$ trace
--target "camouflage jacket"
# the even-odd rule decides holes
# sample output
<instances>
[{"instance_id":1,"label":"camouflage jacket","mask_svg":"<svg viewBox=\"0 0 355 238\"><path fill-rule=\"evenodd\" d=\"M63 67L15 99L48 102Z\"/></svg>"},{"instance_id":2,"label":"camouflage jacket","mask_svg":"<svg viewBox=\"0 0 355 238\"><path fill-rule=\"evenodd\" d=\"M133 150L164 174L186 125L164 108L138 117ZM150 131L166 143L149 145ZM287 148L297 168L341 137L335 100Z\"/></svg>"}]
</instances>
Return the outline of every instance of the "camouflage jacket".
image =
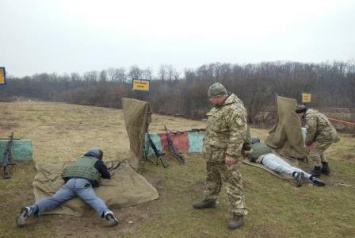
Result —
<instances>
[{"instance_id":1,"label":"camouflage jacket","mask_svg":"<svg viewBox=\"0 0 355 238\"><path fill-rule=\"evenodd\" d=\"M247 113L245 108L241 100L234 94L230 94L227 98L222 105L217 106L213 107L209 113L207 113L208 118L204 141L204 150L208 150L212 147L223 149L225 149L226 155L230 156L236 159L240 159L242 156L241 150L242 150L243 143L247 135L248 126L247 125ZM220 158L217 160L224 160L224 158Z\"/></svg>"},{"instance_id":2,"label":"camouflage jacket","mask_svg":"<svg viewBox=\"0 0 355 238\"><path fill-rule=\"evenodd\" d=\"M309 145L316 141L319 142L336 142L338 139L337 132L336 130L325 115L316 110L312 109L308 109L304 115L303 118L303 123L305 127L307 130L307 134L305 142L306 145Z\"/></svg>"}]
</instances>

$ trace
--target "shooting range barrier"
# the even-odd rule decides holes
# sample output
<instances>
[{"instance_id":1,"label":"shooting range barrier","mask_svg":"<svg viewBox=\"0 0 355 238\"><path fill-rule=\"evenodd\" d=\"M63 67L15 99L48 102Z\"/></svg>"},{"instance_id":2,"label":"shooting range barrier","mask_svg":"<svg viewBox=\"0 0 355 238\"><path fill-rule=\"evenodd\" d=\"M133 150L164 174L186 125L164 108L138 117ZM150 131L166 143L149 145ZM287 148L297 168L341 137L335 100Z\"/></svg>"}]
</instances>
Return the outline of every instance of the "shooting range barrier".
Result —
<instances>
[{"instance_id":1,"label":"shooting range barrier","mask_svg":"<svg viewBox=\"0 0 355 238\"><path fill-rule=\"evenodd\" d=\"M201 153L202 151L203 140L205 133L205 131L201 129L195 129L197 130L183 131L171 131L170 134L172 140L175 147L178 152L183 154L192 153ZM169 147L166 133L149 133L152 140L156 147L160 152L166 152L170 151ZM150 145L149 147L149 142L146 134L145 141L146 148L150 148L147 152L147 156L154 156L154 151Z\"/></svg>"},{"instance_id":2,"label":"shooting range barrier","mask_svg":"<svg viewBox=\"0 0 355 238\"><path fill-rule=\"evenodd\" d=\"M28 161L33 159L33 151L32 142L31 140L23 139L13 139L11 150L12 152L13 160L17 162ZM3 159L3 155L7 145L10 139L0 138L0 160L2 163Z\"/></svg>"}]
</instances>

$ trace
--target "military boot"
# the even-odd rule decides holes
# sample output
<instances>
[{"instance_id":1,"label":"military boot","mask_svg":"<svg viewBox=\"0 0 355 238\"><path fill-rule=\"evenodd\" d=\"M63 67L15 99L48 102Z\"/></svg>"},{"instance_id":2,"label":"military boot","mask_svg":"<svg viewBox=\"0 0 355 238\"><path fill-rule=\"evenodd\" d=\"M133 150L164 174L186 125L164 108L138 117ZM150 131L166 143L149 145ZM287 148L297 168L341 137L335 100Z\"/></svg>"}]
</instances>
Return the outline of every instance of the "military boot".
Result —
<instances>
[{"instance_id":1,"label":"military boot","mask_svg":"<svg viewBox=\"0 0 355 238\"><path fill-rule=\"evenodd\" d=\"M321 172L322 174L329 175L330 174L330 170L328 162L322 162Z\"/></svg>"},{"instance_id":2,"label":"military boot","mask_svg":"<svg viewBox=\"0 0 355 238\"><path fill-rule=\"evenodd\" d=\"M204 200L201 202L193 204L193 208L196 209L201 209L212 208L216 208L216 201L214 200L205 200L207 199Z\"/></svg>"},{"instance_id":3,"label":"military boot","mask_svg":"<svg viewBox=\"0 0 355 238\"><path fill-rule=\"evenodd\" d=\"M313 170L311 171L311 175L318 178L321 176L321 167L319 166L315 166Z\"/></svg>"},{"instance_id":4,"label":"military boot","mask_svg":"<svg viewBox=\"0 0 355 238\"><path fill-rule=\"evenodd\" d=\"M314 176L311 176L309 179L311 180L314 186L322 187L325 186L325 183L319 180Z\"/></svg>"},{"instance_id":5,"label":"military boot","mask_svg":"<svg viewBox=\"0 0 355 238\"><path fill-rule=\"evenodd\" d=\"M242 215L238 215L234 214L232 220L229 222L228 227L228 228L233 230L236 229L240 228L242 225L244 220L244 216Z\"/></svg>"}]
</instances>

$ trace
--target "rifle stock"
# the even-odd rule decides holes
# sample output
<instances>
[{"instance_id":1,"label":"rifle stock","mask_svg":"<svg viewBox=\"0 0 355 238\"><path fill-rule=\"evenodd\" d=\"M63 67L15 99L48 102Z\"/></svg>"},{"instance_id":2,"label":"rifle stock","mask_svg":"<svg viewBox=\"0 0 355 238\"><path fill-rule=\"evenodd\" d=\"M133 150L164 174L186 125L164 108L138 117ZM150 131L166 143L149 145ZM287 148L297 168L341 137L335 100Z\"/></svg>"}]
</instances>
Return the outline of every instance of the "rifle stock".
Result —
<instances>
[{"instance_id":1,"label":"rifle stock","mask_svg":"<svg viewBox=\"0 0 355 238\"><path fill-rule=\"evenodd\" d=\"M166 133L168 144L171 151L174 156L181 164L185 164L185 160L181 154L177 151L173 143L172 139L170 135L170 133L167 128L165 124L164 126Z\"/></svg>"},{"instance_id":2,"label":"rifle stock","mask_svg":"<svg viewBox=\"0 0 355 238\"><path fill-rule=\"evenodd\" d=\"M159 151L151 138L151 137L148 130L147 131L147 135L148 141L154 152L156 156L160 161L165 169L166 168L170 165L166 162L162 156L166 153L162 153Z\"/></svg>"},{"instance_id":3,"label":"rifle stock","mask_svg":"<svg viewBox=\"0 0 355 238\"><path fill-rule=\"evenodd\" d=\"M9 166L11 165L15 165L17 164L13 163L12 153L11 148L12 150L13 136L13 131L9 137L9 139L10 139L7 144L3 154L3 178L5 179L9 179L10 177L10 171Z\"/></svg>"}]
</instances>

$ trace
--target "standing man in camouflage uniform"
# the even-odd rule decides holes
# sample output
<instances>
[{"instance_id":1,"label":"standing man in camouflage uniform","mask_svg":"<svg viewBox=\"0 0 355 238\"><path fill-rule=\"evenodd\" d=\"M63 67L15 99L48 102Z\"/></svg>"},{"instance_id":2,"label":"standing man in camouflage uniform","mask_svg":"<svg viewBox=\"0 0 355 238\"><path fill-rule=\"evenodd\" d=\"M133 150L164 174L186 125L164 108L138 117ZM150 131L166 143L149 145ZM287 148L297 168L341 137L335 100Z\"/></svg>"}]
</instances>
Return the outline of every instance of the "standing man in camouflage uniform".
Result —
<instances>
[{"instance_id":1,"label":"standing man in camouflage uniform","mask_svg":"<svg viewBox=\"0 0 355 238\"><path fill-rule=\"evenodd\" d=\"M209 87L208 94L209 100L214 106L211 111L207 114L208 118L203 147L203 155L206 161L206 168L207 172L206 185L203 202L193 204L194 209L216 208L216 202L224 182L229 202L229 209L232 215L232 218L228 225L228 229L238 229L243 223L244 217L248 212L245 203L244 190L242 178L239 168L242 161L242 149L243 143L247 136L248 127L247 124L247 113L241 100L234 94L228 94L226 89L221 83L214 83Z\"/></svg>"},{"instance_id":2,"label":"standing man in camouflage uniform","mask_svg":"<svg viewBox=\"0 0 355 238\"><path fill-rule=\"evenodd\" d=\"M99 186L100 178L110 179L111 176L106 166L102 161L103 153L100 149L95 147L91 149L81 157L77 159L75 163L64 169L62 176L65 182L65 184L54 195L43 198L34 204L30 206L22 208L19 215L16 218L16 222L19 227L24 226L28 218L32 215L39 216L45 212L55 208L67 201L75 197L78 197L93 208L100 217L106 219L109 226L114 226L119 223L118 219L114 216L113 212L109 209L103 200L97 196L93 188Z\"/></svg>"},{"instance_id":3,"label":"standing man in camouflage uniform","mask_svg":"<svg viewBox=\"0 0 355 238\"><path fill-rule=\"evenodd\" d=\"M338 141L339 139L336 130L325 115L314 109L309 109L303 105L298 105L295 111L301 120L304 127L306 128L307 132L305 143L308 152L308 156L314 163L314 168L312 171L312 175L319 178L323 174L328 175L330 174L330 170L328 162L323 154L326 149L330 147L330 145Z\"/></svg>"}]
</instances>

